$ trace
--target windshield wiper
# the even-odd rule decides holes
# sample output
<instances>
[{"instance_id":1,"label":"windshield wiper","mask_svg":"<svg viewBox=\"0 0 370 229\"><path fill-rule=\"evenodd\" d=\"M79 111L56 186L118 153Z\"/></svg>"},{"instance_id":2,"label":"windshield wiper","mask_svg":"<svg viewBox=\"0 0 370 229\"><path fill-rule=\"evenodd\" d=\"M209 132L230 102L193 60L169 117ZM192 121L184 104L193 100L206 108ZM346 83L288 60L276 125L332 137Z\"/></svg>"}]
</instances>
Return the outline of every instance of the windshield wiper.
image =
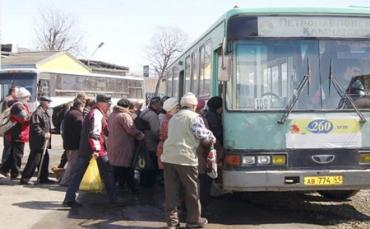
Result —
<instances>
[{"instance_id":1,"label":"windshield wiper","mask_svg":"<svg viewBox=\"0 0 370 229\"><path fill-rule=\"evenodd\" d=\"M308 93L309 95L310 82L312 77L311 74L311 70L309 62L309 60L307 57L307 72L302 79L297 87L294 91L293 95L289 101L289 103L286 107L286 109L282 116L280 120L276 121L280 124L284 124L286 121L289 115L292 111L300 96L307 83L308 85Z\"/></svg>"},{"instance_id":2,"label":"windshield wiper","mask_svg":"<svg viewBox=\"0 0 370 229\"><path fill-rule=\"evenodd\" d=\"M340 103L338 105L337 109L339 109L345 102L348 106L348 102L350 103L356 112L360 119L359 123L364 123L367 121L365 117L354 102L352 98L346 93L343 87L336 79L333 74L333 62L331 57L330 61L329 72L329 94L330 96L331 84L333 84L333 85L341 99Z\"/></svg>"}]
</instances>

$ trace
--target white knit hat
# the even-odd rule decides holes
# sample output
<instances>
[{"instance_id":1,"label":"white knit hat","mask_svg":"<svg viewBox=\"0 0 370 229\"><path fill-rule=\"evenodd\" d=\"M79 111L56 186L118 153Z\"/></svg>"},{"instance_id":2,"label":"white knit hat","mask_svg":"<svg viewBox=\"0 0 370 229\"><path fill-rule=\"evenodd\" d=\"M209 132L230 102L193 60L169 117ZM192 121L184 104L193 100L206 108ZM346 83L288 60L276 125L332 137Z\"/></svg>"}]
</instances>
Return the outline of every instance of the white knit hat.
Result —
<instances>
[{"instance_id":1,"label":"white knit hat","mask_svg":"<svg viewBox=\"0 0 370 229\"><path fill-rule=\"evenodd\" d=\"M193 106L197 106L198 101L196 97L193 93L189 92L187 93L182 97L180 102L181 106L186 106L190 105Z\"/></svg>"},{"instance_id":2,"label":"white knit hat","mask_svg":"<svg viewBox=\"0 0 370 229\"><path fill-rule=\"evenodd\" d=\"M16 87L16 95L17 99L19 99L29 97L31 96L31 94L26 88L22 87L18 87L17 89Z\"/></svg>"},{"instance_id":3,"label":"white knit hat","mask_svg":"<svg viewBox=\"0 0 370 229\"><path fill-rule=\"evenodd\" d=\"M174 98L169 98L164 102L163 107L163 109L167 112L168 112L174 109L178 104L178 99Z\"/></svg>"}]
</instances>

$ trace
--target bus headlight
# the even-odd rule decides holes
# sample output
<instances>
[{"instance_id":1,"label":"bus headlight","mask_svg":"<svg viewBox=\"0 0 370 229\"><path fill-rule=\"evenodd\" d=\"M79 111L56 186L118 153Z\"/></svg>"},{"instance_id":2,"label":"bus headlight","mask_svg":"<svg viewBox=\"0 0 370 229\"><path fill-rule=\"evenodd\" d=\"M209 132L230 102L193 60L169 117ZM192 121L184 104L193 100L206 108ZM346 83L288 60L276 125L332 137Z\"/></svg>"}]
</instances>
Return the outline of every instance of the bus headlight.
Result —
<instances>
[{"instance_id":1,"label":"bus headlight","mask_svg":"<svg viewBox=\"0 0 370 229\"><path fill-rule=\"evenodd\" d=\"M242 165L254 165L256 162L256 157L254 156L243 156L242 159Z\"/></svg>"},{"instance_id":2,"label":"bus headlight","mask_svg":"<svg viewBox=\"0 0 370 229\"><path fill-rule=\"evenodd\" d=\"M271 163L271 156L267 155L259 155L261 156L257 156L257 165L267 165Z\"/></svg>"},{"instance_id":3,"label":"bus headlight","mask_svg":"<svg viewBox=\"0 0 370 229\"><path fill-rule=\"evenodd\" d=\"M286 163L286 156L284 155L272 155L272 164L275 165L285 165Z\"/></svg>"},{"instance_id":4,"label":"bus headlight","mask_svg":"<svg viewBox=\"0 0 370 229\"><path fill-rule=\"evenodd\" d=\"M360 164L370 164L370 153L361 153L360 156L360 161L359 159Z\"/></svg>"}]
</instances>

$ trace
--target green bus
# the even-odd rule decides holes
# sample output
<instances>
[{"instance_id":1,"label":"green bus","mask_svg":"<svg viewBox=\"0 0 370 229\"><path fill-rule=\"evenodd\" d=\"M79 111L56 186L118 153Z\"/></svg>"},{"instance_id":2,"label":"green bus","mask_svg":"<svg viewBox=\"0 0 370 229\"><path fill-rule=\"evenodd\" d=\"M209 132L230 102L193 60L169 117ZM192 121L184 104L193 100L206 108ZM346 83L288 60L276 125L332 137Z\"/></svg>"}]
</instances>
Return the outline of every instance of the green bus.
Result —
<instances>
[{"instance_id":1,"label":"green bus","mask_svg":"<svg viewBox=\"0 0 370 229\"><path fill-rule=\"evenodd\" d=\"M189 90L205 100L213 96L222 96L224 102L223 115L225 157L222 173L222 183L225 190L236 192L255 191L317 191L326 197L332 198L345 199L355 194L358 190L370 188L370 8L350 7L346 8L292 8L232 9L223 16L179 57L170 66L166 76L166 91L169 96L180 97Z\"/></svg>"}]
</instances>

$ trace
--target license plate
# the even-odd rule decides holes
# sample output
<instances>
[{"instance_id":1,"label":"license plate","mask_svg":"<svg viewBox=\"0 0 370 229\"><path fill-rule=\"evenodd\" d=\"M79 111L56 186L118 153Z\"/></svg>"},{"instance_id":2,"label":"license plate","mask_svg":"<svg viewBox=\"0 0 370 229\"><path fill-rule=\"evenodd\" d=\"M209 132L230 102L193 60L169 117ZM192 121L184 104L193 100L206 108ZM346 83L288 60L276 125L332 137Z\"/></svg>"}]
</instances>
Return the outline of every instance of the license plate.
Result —
<instances>
[{"instance_id":1,"label":"license plate","mask_svg":"<svg viewBox=\"0 0 370 229\"><path fill-rule=\"evenodd\" d=\"M305 177L304 178L304 185L311 185L315 186L326 185L342 185L343 183L343 176L307 176Z\"/></svg>"}]
</instances>

